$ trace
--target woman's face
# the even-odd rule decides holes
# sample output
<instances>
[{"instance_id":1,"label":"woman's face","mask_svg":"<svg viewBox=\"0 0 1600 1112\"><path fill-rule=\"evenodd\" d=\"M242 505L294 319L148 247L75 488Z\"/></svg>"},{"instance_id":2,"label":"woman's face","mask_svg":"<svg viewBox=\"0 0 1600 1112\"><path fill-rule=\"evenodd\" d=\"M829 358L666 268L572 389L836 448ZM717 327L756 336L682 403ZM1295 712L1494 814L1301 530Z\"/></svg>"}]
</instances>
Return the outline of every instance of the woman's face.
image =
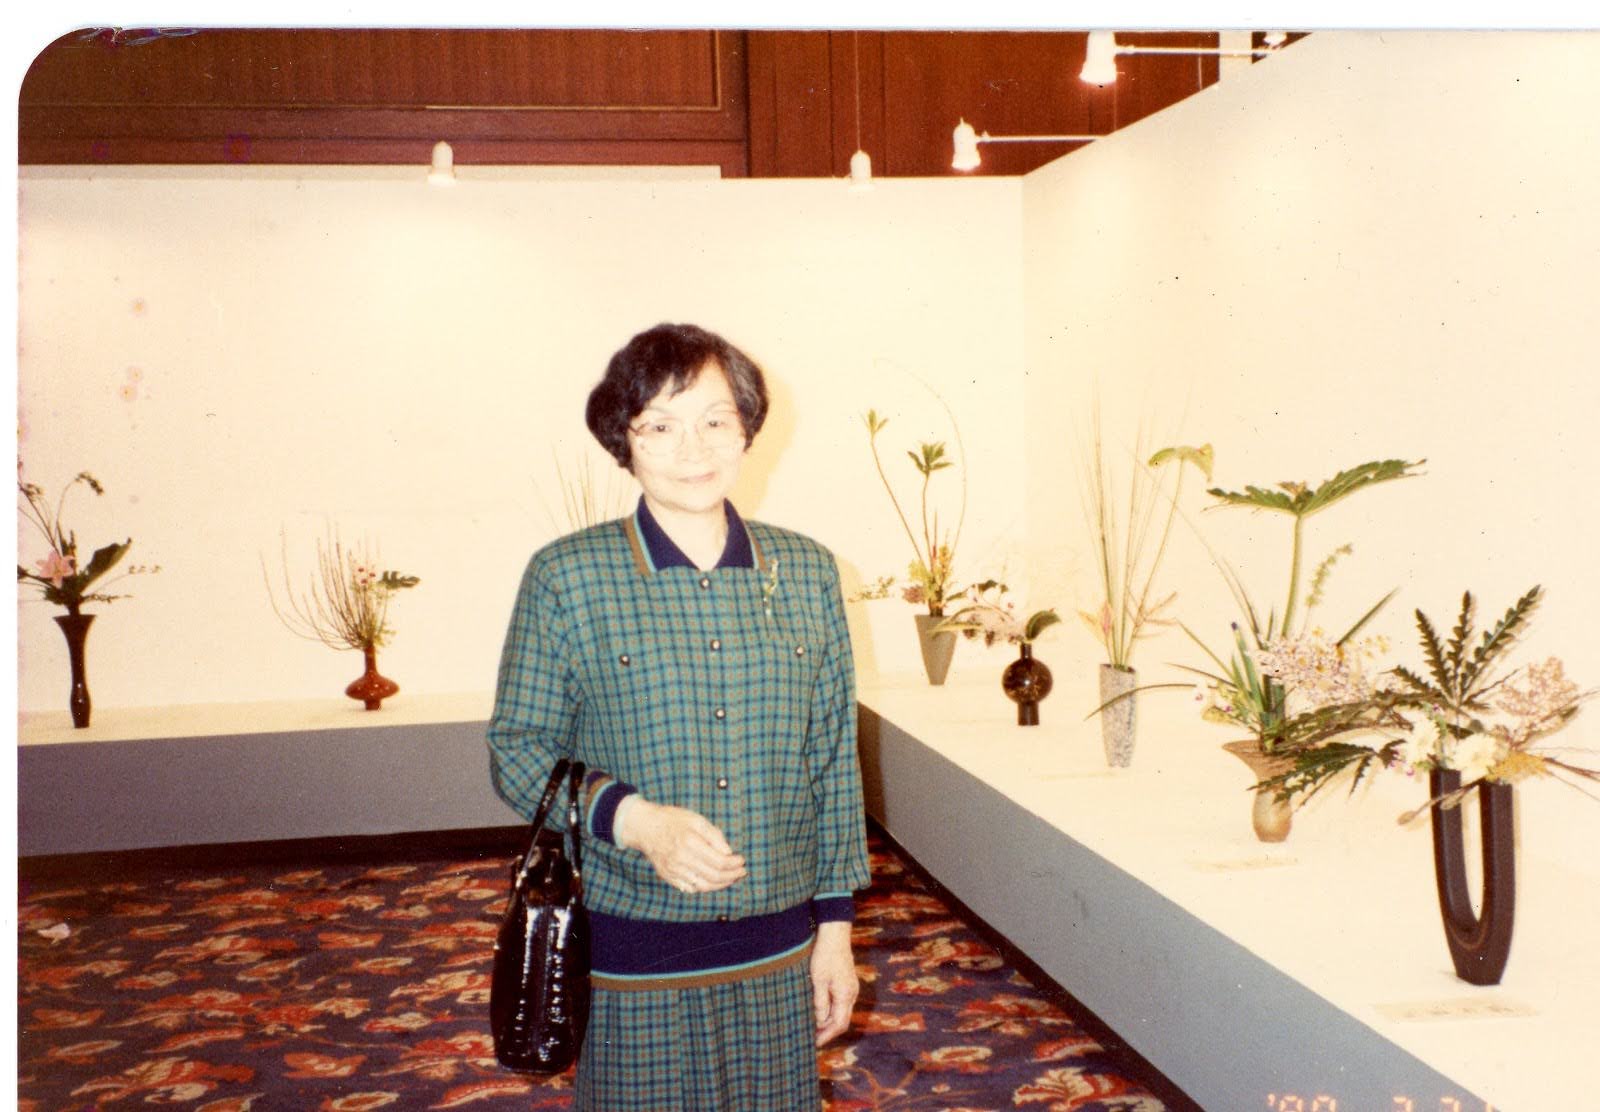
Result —
<instances>
[{"instance_id":1,"label":"woman's face","mask_svg":"<svg viewBox=\"0 0 1600 1112\"><path fill-rule=\"evenodd\" d=\"M734 398L725 374L715 362L707 362L691 385L673 397L665 387L630 424L631 469L652 512L674 514L719 512L738 475L746 447Z\"/></svg>"}]
</instances>

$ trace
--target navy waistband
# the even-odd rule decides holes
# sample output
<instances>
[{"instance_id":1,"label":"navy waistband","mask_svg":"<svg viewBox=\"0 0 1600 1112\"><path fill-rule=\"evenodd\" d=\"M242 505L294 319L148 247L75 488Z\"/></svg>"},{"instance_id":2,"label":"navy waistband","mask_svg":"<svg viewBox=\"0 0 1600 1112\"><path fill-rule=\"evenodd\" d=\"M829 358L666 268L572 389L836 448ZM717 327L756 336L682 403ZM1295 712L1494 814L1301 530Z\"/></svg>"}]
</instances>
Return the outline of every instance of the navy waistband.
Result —
<instances>
[{"instance_id":1,"label":"navy waistband","mask_svg":"<svg viewBox=\"0 0 1600 1112\"><path fill-rule=\"evenodd\" d=\"M592 970L597 974L625 977L650 977L702 973L758 963L790 952L809 941L812 931L810 902L776 913L726 921L672 922L629 919L590 910Z\"/></svg>"}]
</instances>

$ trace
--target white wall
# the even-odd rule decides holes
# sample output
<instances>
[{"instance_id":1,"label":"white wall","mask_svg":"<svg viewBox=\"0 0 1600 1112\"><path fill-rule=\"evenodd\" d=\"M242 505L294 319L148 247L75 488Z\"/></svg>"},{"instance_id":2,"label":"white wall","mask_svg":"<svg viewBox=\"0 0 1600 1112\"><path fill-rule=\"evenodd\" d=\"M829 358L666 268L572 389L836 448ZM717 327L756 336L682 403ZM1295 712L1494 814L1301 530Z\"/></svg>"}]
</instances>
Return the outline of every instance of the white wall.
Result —
<instances>
[{"instance_id":1,"label":"white wall","mask_svg":"<svg viewBox=\"0 0 1600 1112\"><path fill-rule=\"evenodd\" d=\"M20 452L28 477L53 493L81 469L103 481L104 499L77 492L67 510L84 550L132 535L131 561L162 564L162 573L125 582L133 597L100 610L90 641L90 681L96 708L334 696L360 672L359 658L293 638L270 610L258 558L278 568L279 527L286 527L302 575L325 524L379 542L384 564L422 577L391 609L398 636L379 664L408 693L488 690L516 583L528 553L557 532L541 499L560 509L551 448L570 466L590 444L581 409L608 356L634 332L662 320L693 320L726 334L766 367L775 408L735 496L745 513L809 532L836 549L851 580L902 570L910 554L873 475L858 414L871 405L891 413L889 466L913 478L902 451L914 438L949 439L948 422L924 379L957 411L974 452L969 535L989 540L1020 532L1021 349L1020 181L887 181L860 195L833 181L732 181L471 171L453 190L428 189L406 168L140 169L25 168L21 184ZM20 615L20 705L23 710L65 710L65 645L45 604L24 603ZM22 560L43 556L41 540L20 534ZM599 455L600 476L621 473Z\"/></svg>"},{"instance_id":2,"label":"white wall","mask_svg":"<svg viewBox=\"0 0 1600 1112\"><path fill-rule=\"evenodd\" d=\"M1329 627L1351 620L1392 586L1401 592L1376 628L1393 634L1401 659L1419 664L1410 613L1418 607L1448 625L1464 588L1473 590L1490 620L1531 584L1544 584L1549 599L1520 653L1525 661L1558 654L1581 686L1600 687L1600 583L1594 575L1593 430L1600 411L1600 319L1594 297L1600 242L1600 36L1588 34L1370 33L1319 33L1218 86L1029 176L1025 196L1030 505L1060 509L1030 516L1032 564L1061 590L1090 598L1094 582L1073 570L1086 554L1076 503L1057 494L1077 447L1050 430L1083 428L1095 382L1104 400L1108 438L1126 445L1141 418L1216 445L1219 486L1320 479L1375 457L1427 458L1426 477L1364 492L1309 522L1307 568L1347 539L1356 551L1337 571L1323 614ZM1258 597L1281 608L1288 560L1288 521L1223 508L1199 515L1199 531L1242 570ZM1193 533L1186 528L1169 564L1180 615L1223 643L1234 608ZM1526 812L1543 815L1553 840L1575 845L1568 822L1596 831L1600 811L1572 791L1542 785ZM1164 662L1202 663L1180 633L1143 646L1137 660L1148 680L1175 678ZM1576 744L1600 745L1600 709L1590 708L1565 737ZM1095 647L1083 636L1072 643L1087 665ZM1221 740L1222 730L1196 724L1196 737Z\"/></svg>"}]
</instances>

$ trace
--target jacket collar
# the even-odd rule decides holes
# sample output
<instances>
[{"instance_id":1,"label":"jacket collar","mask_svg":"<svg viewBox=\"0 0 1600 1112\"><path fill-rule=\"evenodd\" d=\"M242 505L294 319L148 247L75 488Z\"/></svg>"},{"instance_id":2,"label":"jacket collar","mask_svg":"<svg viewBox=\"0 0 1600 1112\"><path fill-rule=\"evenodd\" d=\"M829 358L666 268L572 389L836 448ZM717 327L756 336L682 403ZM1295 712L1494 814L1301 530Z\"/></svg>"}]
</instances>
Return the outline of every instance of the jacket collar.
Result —
<instances>
[{"instance_id":1,"label":"jacket collar","mask_svg":"<svg viewBox=\"0 0 1600 1112\"><path fill-rule=\"evenodd\" d=\"M622 521L634 559L641 574L648 575L667 568L680 567L696 569L695 565L669 537L651 513L642 495L633 514ZM724 500L724 508L728 525L727 541L715 568L765 568L765 563L758 543L730 501Z\"/></svg>"}]
</instances>

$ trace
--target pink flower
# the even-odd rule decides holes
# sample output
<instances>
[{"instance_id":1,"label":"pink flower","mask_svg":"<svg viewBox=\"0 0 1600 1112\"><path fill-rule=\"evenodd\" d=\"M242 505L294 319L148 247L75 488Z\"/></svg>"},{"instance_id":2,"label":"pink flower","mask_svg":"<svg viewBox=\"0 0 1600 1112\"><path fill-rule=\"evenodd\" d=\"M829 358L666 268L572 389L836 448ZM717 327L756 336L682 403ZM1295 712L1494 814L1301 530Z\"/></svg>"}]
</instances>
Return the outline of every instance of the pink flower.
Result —
<instances>
[{"instance_id":1,"label":"pink flower","mask_svg":"<svg viewBox=\"0 0 1600 1112\"><path fill-rule=\"evenodd\" d=\"M56 549L52 549L47 557L35 563L40 570L40 578L50 581L52 586L59 589L65 579L76 575L75 558L65 557Z\"/></svg>"}]
</instances>

